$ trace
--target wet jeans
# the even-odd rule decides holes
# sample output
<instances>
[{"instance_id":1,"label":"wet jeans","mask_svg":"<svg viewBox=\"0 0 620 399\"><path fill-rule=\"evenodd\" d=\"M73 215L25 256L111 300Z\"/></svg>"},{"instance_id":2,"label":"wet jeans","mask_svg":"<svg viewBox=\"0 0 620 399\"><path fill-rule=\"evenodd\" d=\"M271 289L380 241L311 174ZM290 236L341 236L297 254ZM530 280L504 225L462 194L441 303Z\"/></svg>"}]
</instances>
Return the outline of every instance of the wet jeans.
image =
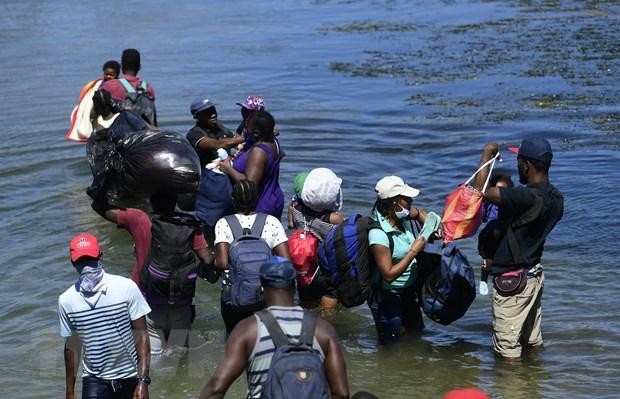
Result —
<instances>
[{"instance_id":1,"label":"wet jeans","mask_svg":"<svg viewBox=\"0 0 620 399\"><path fill-rule=\"evenodd\" d=\"M132 378L113 380L105 380L95 377L90 376L82 378L82 399L131 399L136 386L138 382L137 378Z\"/></svg>"},{"instance_id":2,"label":"wet jeans","mask_svg":"<svg viewBox=\"0 0 620 399\"><path fill-rule=\"evenodd\" d=\"M368 304L372 313L379 339L379 342L383 344L398 340L400 336L402 327L409 331L424 329L424 324L414 285L409 287L400 289L385 289L379 286L373 286L368 300Z\"/></svg>"}]
</instances>

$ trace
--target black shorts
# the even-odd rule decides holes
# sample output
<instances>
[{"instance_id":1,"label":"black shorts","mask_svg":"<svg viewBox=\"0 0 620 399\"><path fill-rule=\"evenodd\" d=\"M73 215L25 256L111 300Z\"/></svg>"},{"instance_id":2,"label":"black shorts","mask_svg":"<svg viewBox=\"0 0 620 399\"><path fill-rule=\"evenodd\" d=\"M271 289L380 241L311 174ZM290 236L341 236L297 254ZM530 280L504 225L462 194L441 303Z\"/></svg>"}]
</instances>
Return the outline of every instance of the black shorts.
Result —
<instances>
[{"instance_id":1,"label":"black shorts","mask_svg":"<svg viewBox=\"0 0 620 399\"><path fill-rule=\"evenodd\" d=\"M322 274L320 268L312 281L308 286L304 287L297 287L299 297L302 302L310 302L319 300L321 297L326 296L333 298L337 298L335 288L331 287L331 286L323 274Z\"/></svg>"}]
</instances>

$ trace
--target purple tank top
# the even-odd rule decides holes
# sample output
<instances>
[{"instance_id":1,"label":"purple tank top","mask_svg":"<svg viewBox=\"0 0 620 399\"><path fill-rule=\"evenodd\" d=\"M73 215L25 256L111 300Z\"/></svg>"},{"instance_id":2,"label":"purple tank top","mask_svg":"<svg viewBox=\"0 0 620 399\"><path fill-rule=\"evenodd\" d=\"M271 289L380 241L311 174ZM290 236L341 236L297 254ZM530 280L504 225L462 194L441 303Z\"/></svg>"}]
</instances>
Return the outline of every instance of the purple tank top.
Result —
<instances>
[{"instance_id":1,"label":"purple tank top","mask_svg":"<svg viewBox=\"0 0 620 399\"><path fill-rule=\"evenodd\" d=\"M280 221L284 205L284 194L279 184L279 156L273 151L269 145L262 143L254 144L267 153L268 159L266 167L264 172L262 181L258 188L258 198L256 212L262 212L274 216ZM235 159L233 163L233 168L239 172L245 174L248 160L251 149L244 152Z\"/></svg>"}]
</instances>

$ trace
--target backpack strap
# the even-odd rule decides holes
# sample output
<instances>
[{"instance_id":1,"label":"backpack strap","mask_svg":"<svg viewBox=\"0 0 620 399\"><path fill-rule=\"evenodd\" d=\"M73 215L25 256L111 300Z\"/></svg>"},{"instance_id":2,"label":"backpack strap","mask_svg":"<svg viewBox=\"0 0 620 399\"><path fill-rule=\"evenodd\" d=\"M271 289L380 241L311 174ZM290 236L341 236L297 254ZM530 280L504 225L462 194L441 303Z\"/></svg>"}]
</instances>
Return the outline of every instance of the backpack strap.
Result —
<instances>
[{"instance_id":1,"label":"backpack strap","mask_svg":"<svg viewBox=\"0 0 620 399\"><path fill-rule=\"evenodd\" d=\"M275 348L290 344L290 339L285 335L276 319L267 309L264 309L256 313L257 314L267 329L274 344ZM304 310L299 342L299 344L311 347L313 346L314 335L317 319L316 314Z\"/></svg>"},{"instance_id":2,"label":"backpack strap","mask_svg":"<svg viewBox=\"0 0 620 399\"><path fill-rule=\"evenodd\" d=\"M304 310L304 314L302 324L299 340L300 344L312 347L313 345L314 336L317 319L316 314L312 312Z\"/></svg>"},{"instance_id":3,"label":"backpack strap","mask_svg":"<svg viewBox=\"0 0 620 399\"><path fill-rule=\"evenodd\" d=\"M267 217L267 214L261 213L260 212L256 214L256 217L253 224L251 228L251 233L252 235L257 237L261 237L266 221Z\"/></svg>"},{"instance_id":4,"label":"backpack strap","mask_svg":"<svg viewBox=\"0 0 620 399\"><path fill-rule=\"evenodd\" d=\"M124 78L120 78L119 81L123 86L125 89L127 93L131 94L136 92L135 88L130 84L128 80Z\"/></svg>"},{"instance_id":5,"label":"backpack strap","mask_svg":"<svg viewBox=\"0 0 620 399\"><path fill-rule=\"evenodd\" d=\"M267 329L276 349L279 347L290 344L289 338L285 335L276 319L266 308L256 313L259 317ZM302 327L303 329L303 322Z\"/></svg>"},{"instance_id":6,"label":"backpack strap","mask_svg":"<svg viewBox=\"0 0 620 399\"><path fill-rule=\"evenodd\" d=\"M146 81L142 81L139 87L139 89L141 89L145 93L147 92L148 84Z\"/></svg>"},{"instance_id":7,"label":"backpack strap","mask_svg":"<svg viewBox=\"0 0 620 399\"><path fill-rule=\"evenodd\" d=\"M234 214L232 215L228 215L224 217L228 224L230 228L233 235L233 239L237 239L242 236L244 235L244 230L236 216Z\"/></svg>"}]
</instances>

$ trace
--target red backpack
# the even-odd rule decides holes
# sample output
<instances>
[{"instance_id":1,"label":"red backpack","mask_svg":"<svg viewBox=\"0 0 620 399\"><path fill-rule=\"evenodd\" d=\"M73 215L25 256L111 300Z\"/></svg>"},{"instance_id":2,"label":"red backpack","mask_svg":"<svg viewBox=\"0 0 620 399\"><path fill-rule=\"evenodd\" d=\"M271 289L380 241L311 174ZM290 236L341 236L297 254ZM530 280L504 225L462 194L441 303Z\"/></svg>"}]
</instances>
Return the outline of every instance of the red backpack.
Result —
<instances>
[{"instance_id":1,"label":"red backpack","mask_svg":"<svg viewBox=\"0 0 620 399\"><path fill-rule=\"evenodd\" d=\"M297 285L300 287L307 287L313 280L318 269L318 250L319 242L318 238L308 231L303 229L298 229L288 238L288 243L291 260L297 272Z\"/></svg>"}]
</instances>

